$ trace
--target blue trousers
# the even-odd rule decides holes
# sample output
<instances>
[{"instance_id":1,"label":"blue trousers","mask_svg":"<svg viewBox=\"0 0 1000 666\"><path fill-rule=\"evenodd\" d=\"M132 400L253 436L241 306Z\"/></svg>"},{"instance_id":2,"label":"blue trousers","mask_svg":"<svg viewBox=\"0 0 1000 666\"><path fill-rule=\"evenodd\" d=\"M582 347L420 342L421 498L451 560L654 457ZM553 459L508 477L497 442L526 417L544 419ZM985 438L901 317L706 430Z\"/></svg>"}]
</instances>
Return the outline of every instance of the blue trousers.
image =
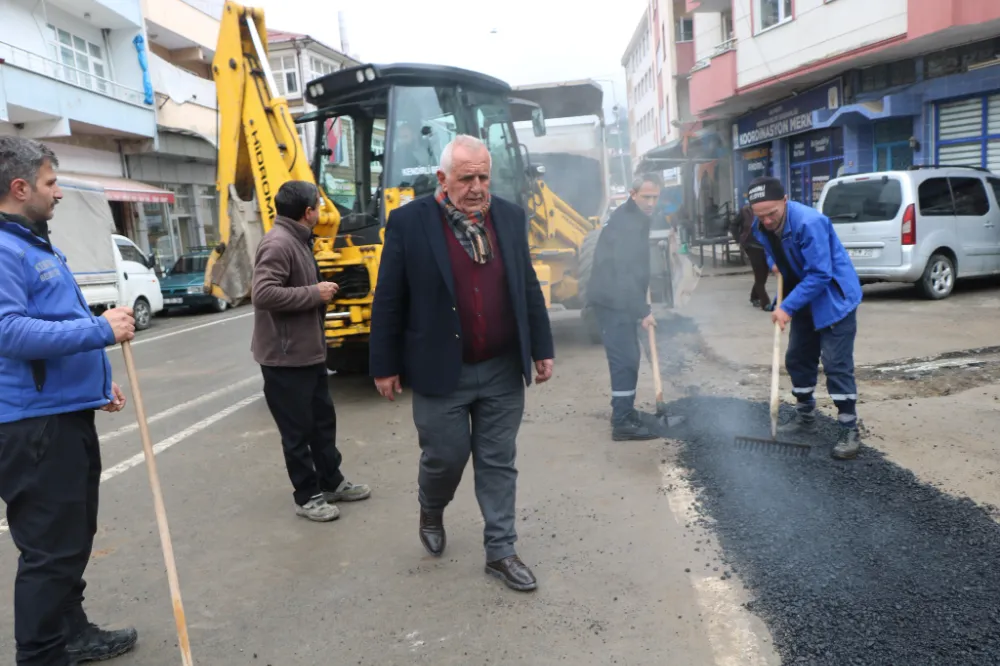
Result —
<instances>
[{"instance_id":1,"label":"blue trousers","mask_svg":"<svg viewBox=\"0 0 1000 666\"><path fill-rule=\"evenodd\" d=\"M824 329L814 330L809 310L804 310L791 319L789 344L785 358L785 365L793 384L793 392L802 408L810 409L815 405L814 392L818 379L819 364L821 359L827 380L827 389L838 410L841 422L854 421L857 391L854 373L854 344L857 328L856 309L840 321Z\"/></svg>"},{"instance_id":2,"label":"blue trousers","mask_svg":"<svg viewBox=\"0 0 1000 666\"><path fill-rule=\"evenodd\" d=\"M602 338L609 366L612 392L612 422L616 424L620 423L633 414L641 355L641 351L638 336L638 323L634 316L624 311L595 306L594 310L601 328Z\"/></svg>"}]
</instances>

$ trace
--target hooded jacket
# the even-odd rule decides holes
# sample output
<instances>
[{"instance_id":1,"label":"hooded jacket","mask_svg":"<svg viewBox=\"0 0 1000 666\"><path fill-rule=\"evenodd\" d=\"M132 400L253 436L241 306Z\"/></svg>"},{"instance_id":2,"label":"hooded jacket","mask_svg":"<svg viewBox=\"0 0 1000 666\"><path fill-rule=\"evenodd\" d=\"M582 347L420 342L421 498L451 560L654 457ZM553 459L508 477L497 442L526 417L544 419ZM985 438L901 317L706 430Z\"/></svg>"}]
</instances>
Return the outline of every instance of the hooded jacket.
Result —
<instances>
[{"instance_id":1,"label":"hooded jacket","mask_svg":"<svg viewBox=\"0 0 1000 666\"><path fill-rule=\"evenodd\" d=\"M618 207L611 215L607 224L601 231L595 252L591 274L586 291L588 304L626 312L637 320L646 317L651 311L647 299L650 277L650 234L651 218L643 213L631 197L626 203Z\"/></svg>"},{"instance_id":2,"label":"hooded jacket","mask_svg":"<svg viewBox=\"0 0 1000 666\"><path fill-rule=\"evenodd\" d=\"M104 348L114 342L114 333L108 321L92 314L63 254L45 238L36 234L34 225L23 217L0 214L0 423L102 407L111 401L111 366Z\"/></svg>"},{"instance_id":3,"label":"hooded jacket","mask_svg":"<svg viewBox=\"0 0 1000 666\"><path fill-rule=\"evenodd\" d=\"M788 315L792 316L809 306L815 330L824 329L840 321L858 307L862 300L862 292L859 278L851 260L828 218L813 208L790 200L787 204L786 220L781 232L781 244L793 275L784 277L796 280L797 284L783 301L781 307ZM767 235L756 218L753 224L753 235L764 247L770 268L775 266L774 253Z\"/></svg>"}]
</instances>

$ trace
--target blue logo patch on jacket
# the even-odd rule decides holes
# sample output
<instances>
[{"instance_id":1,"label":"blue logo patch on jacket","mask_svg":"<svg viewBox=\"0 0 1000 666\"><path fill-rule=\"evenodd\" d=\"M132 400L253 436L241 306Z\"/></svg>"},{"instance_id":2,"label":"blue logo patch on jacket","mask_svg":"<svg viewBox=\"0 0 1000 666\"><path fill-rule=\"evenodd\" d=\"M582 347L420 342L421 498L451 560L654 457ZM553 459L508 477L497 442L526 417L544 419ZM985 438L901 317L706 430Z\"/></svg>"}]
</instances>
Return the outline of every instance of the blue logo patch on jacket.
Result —
<instances>
[{"instance_id":1,"label":"blue logo patch on jacket","mask_svg":"<svg viewBox=\"0 0 1000 666\"><path fill-rule=\"evenodd\" d=\"M0 215L0 423L101 407L111 401L111 365L104 348L115 340L108 320L93 315L62 254L47 242L33 234L13 218Z\"/></svg>"},{"instance_id":2,"label":"blue logo patch on jacket","mask_svg":"<svg viewBox=\"0 0 1000 666\"><path fill-rule=\"evenodd\" d=\"M787 204L786 222L782 231L781 243L791 268L799 282L782 304L782 309L791 316L809 305L816 330L826 328L840 321L858 307L862 300L862 292L859 278L851 260L828 218L815 209L790 200ZM770 268L775 265L770 242L760 226L759 220L755 218L752 229L754 237L764 246Z\"/></svg>"}]
</instances>

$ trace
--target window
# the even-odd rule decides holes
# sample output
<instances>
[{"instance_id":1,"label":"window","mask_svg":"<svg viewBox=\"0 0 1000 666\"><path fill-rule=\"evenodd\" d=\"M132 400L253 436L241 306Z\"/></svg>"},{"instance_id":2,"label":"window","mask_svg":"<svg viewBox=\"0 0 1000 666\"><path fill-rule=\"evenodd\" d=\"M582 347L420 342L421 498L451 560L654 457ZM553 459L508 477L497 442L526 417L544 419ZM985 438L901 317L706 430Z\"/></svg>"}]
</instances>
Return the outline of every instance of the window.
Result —
<instances>
[{"instance_id":1,"label":"window","mask_svg":"<svg viewBox=\"0 0 1000 666\"><path fill-rule=\"evenodd\" d=\"M298 74L297 61L295 55L287 55L283 56L273 56L268 60L275 80L276 90L279 95L285 97L298 97L300 93Z\"/></svg>"},{"instance_id":2,"label":"window","mask_svg":"<svg viewBox=\"0 0 1000 666\"><path fill-rule=\"evenodd\" d=\"M949 216L954 215L954 208L951 196L951 192L946 178L931 178L920 184L918 190L920 214L926 216Z\"/></svg>"},{"instance_id":3,"label":"window","mask_svg":"<svg viewBox=\"0 0 1000 666\"><path fill-rule=\"evenodd\" d=\"M121 254L123 261L129 261L145 265L147 261L146 257L142 253L135 245L130 242L120 240L116 240L116 244Z\"/></svg>"},{"instance_id":4,"label":"window","mask_svg":"<svg viewBox=\"0 0 1000 666\"><path fill-rule=\"evenodd\" d=\"M68 82L107 94L111 93L106 74L105 60L102 47L49 23L47 26L50 56L63 65L63 79Z\"/></svg>"},{"instance_id":5,"label":"window","mask_svg":"<svg viewBox=\"0 0 1000 666\"><path fill-rule=\"evenodd\" d=\"M983 167L993 171L1000 171L1000 95L974 97L938 105L937 142L938 164Z\"/></svg>"},{"instance_id":6,"label":"window","mask_svg":"<svg viewBox=\"0 0 1000 666\"><path fill-rule=\"evenodd\" d=\"M310 75L310 81L318 79L339 70L339 68L335 65L325 60L314 57L309 57Z\"/></svg>"},{"instance_id":7,"label":"window","mask_svg":"<svg viewBox=\"0 0 1000 666\"><path fill-rule=\"evenodd\" d=\"M902 205L902 189L899 179L879 179L851 182L842 182L831 187L823 203L823 214L829 217L833 224L860 223L891 220L895 219Z\"/></svg>"},{"instance_id":8,"label":"window","mask_svg":"<svg viewBox=\"0 0 1000 666\"><path fill-rule=\"evenodd\" d=\"M792 19L792 0L756 0L755 13L757 25L757 31L765 30Z\"/></svg>"},{"instance_id":9,"label":"window","mask_svg":"<svg viewBox=\"0 0 1000 666\"><path fill-rule=\"evenodd\" d=\"M677 27L676 42L680 43L693 41L693 18L680 18L677 23Z\"/></svg>"},{"instance_id":10,"label":"window","mask_svg":"<svg viewBox=\"0 0 1000 666\"><path fill-rule=\"evenodd\" d=\"M984 185L979 178L969 177L953 177L949 179L951 183L955 205L955 214L961 216L985 216L989 211L990 206Z\"/></svg>"},{"instance_id":11,"label":"window","mask_svg":"<svg viewBox=\"0 0 1000 666\"><path fill-rule=\"evenodd\" d=\"M721 13L721 42L727 42L734 39L734 29L732 11L728 10Z\"/></svg>"},{"instance_id":12,"label":"window","mask_svg":"<svg viewBox=\"0 0 1000 666\"><path fill-rule=\"evenodd\" d=\"M992 177L987 178L987 179L993 190L995 199L999 205L1000 203L1000 179Z\"/></svg>"}]
</instances>

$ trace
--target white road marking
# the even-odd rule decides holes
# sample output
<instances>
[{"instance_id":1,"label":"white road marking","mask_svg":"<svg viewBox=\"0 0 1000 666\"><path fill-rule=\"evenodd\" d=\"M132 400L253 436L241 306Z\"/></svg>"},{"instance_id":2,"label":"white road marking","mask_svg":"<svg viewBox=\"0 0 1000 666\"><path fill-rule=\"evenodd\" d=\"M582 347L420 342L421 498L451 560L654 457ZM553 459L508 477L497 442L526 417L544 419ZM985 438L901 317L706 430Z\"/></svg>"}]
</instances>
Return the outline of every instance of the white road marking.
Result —
<instances>
[{"instance_id":1,"label":"white road marking","mask_svg":"<svg viewBox=\"0 0 1000 666\"><path fill-rule=\"evenodd\" d=\"M259 375L254 375L236 383L219 389L167 409L148 418L148 423L151 424L174 415L195 406L202 404L226 394L237 390L256 381L261 380ZM100 436L101 443L138 430L138 423L131 423L114 431Z\"/></svg>"},{"instance_id":2,"label":"white road marking","mask_svg":"<svg viewBox=\"0 0 1000 666\"><path fill-rule=\"evenodd\" d=\"M243 408L263 398L263 392L258 392L224 409L157 443L152 447L155 456ZM100 479L101 483L105 482L144 462L144 453L140 452L135 455L103 471ZM0 520L0 536L10 530L6 520Z\"/></svg>"},{"instance_id":3,"label":"white road marking","mask_svg":"<svg viewBox=\"0 0 1000 666\"><path fill-rule=\"evenodd\" d=\"M206 323L185 328L173 331L149 338L145 338L133 340L131 344L133 347L138 345L161 340L209 327L252 316L255 312L249 312L243 314L217 319ZM116 349L120 345L116 344L105 348L107 352Z\"/></svg>"},{"instance_id":4,"label":"white road marking","mask_svg":"<svg viewBox=\"0 0 1000 666\"><path fill-rule=\"evenodd\" d=\"M703 612L707 636L714 655L715 666L767 666L767 660L763 653L762 642L752 627L749 613L738 603L736 590L731 580L723 580L714 576L706 576L692 573L691 577L696 599ZM660 466L662 491L667 494L668 504L678 523L682 525L690 521L697 500L689 484L674 466L664 464Z\"/></svg>"}]
</instances>

